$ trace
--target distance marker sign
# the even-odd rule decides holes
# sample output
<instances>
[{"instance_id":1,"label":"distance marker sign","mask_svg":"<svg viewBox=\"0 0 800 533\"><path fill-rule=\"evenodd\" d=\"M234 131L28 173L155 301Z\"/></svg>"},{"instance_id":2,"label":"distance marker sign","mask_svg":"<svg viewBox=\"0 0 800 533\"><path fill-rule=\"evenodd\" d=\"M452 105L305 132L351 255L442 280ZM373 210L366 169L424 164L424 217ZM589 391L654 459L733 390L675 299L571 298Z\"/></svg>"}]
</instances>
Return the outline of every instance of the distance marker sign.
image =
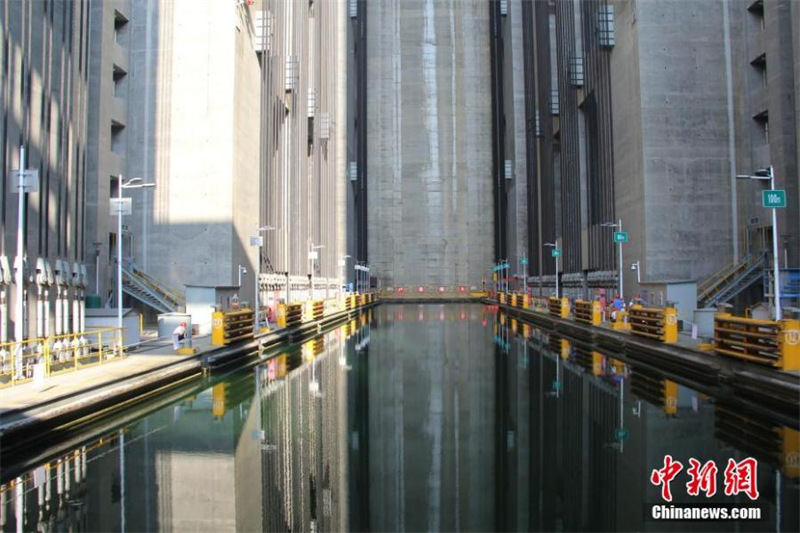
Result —
<instances>
[{"instance_id":1,"label":"distance marker sign","mask_svg":"<svg viewBox=\"0 0 800 533\"><path fill-rule=\"evenodd\" d=\"M786 199L786 190L770 190L772 189L762 191L762 206L765 208L785 208L787 204Z\"/></svg>"}]
</instances>

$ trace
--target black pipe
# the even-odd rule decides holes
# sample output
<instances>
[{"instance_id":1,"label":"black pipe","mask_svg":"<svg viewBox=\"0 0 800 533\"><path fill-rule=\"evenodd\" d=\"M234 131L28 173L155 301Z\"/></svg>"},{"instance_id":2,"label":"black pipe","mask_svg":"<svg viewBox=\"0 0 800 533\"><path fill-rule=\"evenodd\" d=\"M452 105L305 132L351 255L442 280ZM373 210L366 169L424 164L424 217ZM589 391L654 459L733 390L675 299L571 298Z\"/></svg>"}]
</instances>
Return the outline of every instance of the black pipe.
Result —
<instances>
[{"instance_id":1,"label":"black pipe","mask_svg":"<svg viewBox=\"0 0 800 533\"><path fill-rule=\"evenodd\" d=\"M495 185L493 189L494 203L495 262L507 258L506 229L506 223L507 201L504 180L505 146L505 128L503 94L503 71L502 64L503 44L501 32L501 24L500 3L496 0L490 0L489 4L490 16L490 56L492 83L492 127L493 139L492 150Z\"/></svg>"},{"instance_id":2,"label":"black pipe","mask_svg":"<svg viewBox=\"0 0 800 533\"><path fill-rule=\"evenodd\" d=\"M367 45L367 0L358 0L358 15L356 19L356 44L355 57L356 67L356 95L357 107L356 118L357 130L356 134L357 148L357 178L355 199L356 207L356 261L368 262L368 258L367 183Z\"/></svg>"}]
</instances>

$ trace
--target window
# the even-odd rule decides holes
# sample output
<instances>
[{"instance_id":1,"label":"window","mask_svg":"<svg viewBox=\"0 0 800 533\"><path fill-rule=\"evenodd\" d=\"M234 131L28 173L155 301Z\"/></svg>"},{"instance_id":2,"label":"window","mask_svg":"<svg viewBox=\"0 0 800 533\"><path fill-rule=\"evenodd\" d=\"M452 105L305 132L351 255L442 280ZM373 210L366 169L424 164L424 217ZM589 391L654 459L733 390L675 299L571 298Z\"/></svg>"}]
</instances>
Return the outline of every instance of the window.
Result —
<instances>
[{"instance_id":1,"label":"window","mask_svg":"<svg viewBox=\"0 0 800 533\"><path fill-rule=\"evenodd\" d=\"M760 126L764 136L765 143L769 144L769 122L768 111L764 111L753 116L754 121Z\"/></svg>"},{"instance_id":2,"label":"window","mask_svg":"<svg viewBox=\"0 0 800 533\"><path fill-rule=\"evenodd\" d=\"M115 42L123 46L127 46L128 42L128 19L123 15L119 11L115 10L114 15L114 36Z\"/></svg>"},{"instance_id":3,"label":"window","mask_svg":"<svg viewBox=\"0 0 800 533\"><path fill-rule=\"evenodd\" d=\"M605 47L613 47L615 43L614 9L614 5L599 5L597 14L598 22L598 37L600 46Z\"/></svg>"},{"instance_id":4,"label":"window","mask_svg":"<svg viewBox=\"0 0 800 533\"><path fill-rule=\"evenodd\" d=\"M113 93L115 97L119 98L123 98L126 96L127 82L127 72L118 66L114 64L113 71Z\"/></svg>"},{"instance_id":5,"label":"window","mask_svg":"<svg viewBox=\"0 0 800 533\"><path fill-rule=\"evenodd\" d=\"M764 9L763 0L756 0L749 5L748 10L756 19L761 31L765 31Z\"/></svg>"},{"instance_id":6,"label":"window","mask_svg":"<svg viewBox=\"0 0 800 533\"><path fill-rule=\"evenodd\" d=\"M112 121L111 128L111 151L117 154L123 154L125 150L125 141L124 134L125 126L117 121Z\"/></svg>"},{"instance_id":7,"label":"window","mask_svg":"<svg viewBox=\"0 0 800 533\"><path fill-rule=\"evenodd\" d=\"M767 66L766 55L767 54L763 53L750 62L751 64L756 70L760 75L762 80L762 84L766 87L767 85Z\"/></svg>"}]
</instances>

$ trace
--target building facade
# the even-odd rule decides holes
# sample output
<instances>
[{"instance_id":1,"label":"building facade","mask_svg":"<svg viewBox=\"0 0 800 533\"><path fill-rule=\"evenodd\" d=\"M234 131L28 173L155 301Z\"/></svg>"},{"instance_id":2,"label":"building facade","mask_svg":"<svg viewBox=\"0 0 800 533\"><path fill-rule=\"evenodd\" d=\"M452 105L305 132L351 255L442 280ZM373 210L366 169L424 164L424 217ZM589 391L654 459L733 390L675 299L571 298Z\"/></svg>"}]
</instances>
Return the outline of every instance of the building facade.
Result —
<instances>
[{"instance_id":1,"label":"building facade","mask_svg":"<svg viewBox=\"0 0 800 533\"><path fill-rule=\"evenodd\" d=\"M87 144L86 111L88 107L86 87L90 68L88 46L89 1L52 1L3 0L0 4L0 142L0 168L2 172L0 209L0 342L48 337L82 330L82 305L87 276L83 263L85 256L85 197L87 185ZM23 205L24 223L21 286L15 281L18 261L19 198L17 181L10 173L20 168L21 147L25 149L25 168L38 171L38 188L25 194ZM6 372L9 354L2 348L2 365ZM31 351L42 347L33 342ZM22 313L17 309L22 299Z\"/></svg>"},{"instance_id":2,"label":"building facade","mask_svg":"<svg viewBox=\"0 0 800 533\"><path fill-rule=\"evenodd\" d=\"M401 0L369 3L366 12L366 78L366 133L369 139L366 149L368 256L374 278L380 286L439 285L477 285L492 265L494 250L493 185L498 173L493 171L492 130L492 90L490 70L490 11L488 3L478 0L445 2Z\"/></svg>"},{"instance_id":3,"label":"building facade","mask_svg":"<svg viewBox=\"0 0 800 533\"><path fill-rule=\"evenodd\" d=\"M348 26L345 2L212 1L97 2L93 8L94 58L99 64L90 90L100 104L90 117L95 140L92 178L96 185L91 208L100 265L99 291L106 302L113 298L117 217L108 215L109 199L118 196L118 178L140 177L156 187L124 192L132 198L132 215L123 218L123 265L182 293L185 285L238 287L240 301L252 301L257 273L263 273L260 285L263 298L278 276L308 283L309 275L332 280L343 275L339 262L346 252L345 184L341 178L346 165L346 67L336 62L346 62ZM308 258L312 247L319 259ZM261 247L251 239L261 236Z\"/></svg>"},{"instance_id":4,"label":"building facade","mask_svg":"<svg viewBox=\"0 0 800 533\"><path fill-rule=\"evenodd\" d=\"M574 0L570 1L522 3L526 29L532 32L526 60L532 67L533 89L527 88L533 105L526 116L533 144L529 149L529 187L535 191L528 207L532 250L544 256L532 263L536 284L552 291L555 264L544 244L557 243L564 253L559 269L566 294L589 296L594 288L617 292L618 252L612 234L620 220L630 239L623 246L622 270L627 297L644 293L651 301L671 284L706 279L725 266L771 250L771 212L761 207L761 183L735 178L772 164L776 175L776 188L786 189L789 206L778 211L780 267L798 267L797 122L797 46L797 6L787 1L766 1L664 2Z\"/></svg>"}]
</instances>

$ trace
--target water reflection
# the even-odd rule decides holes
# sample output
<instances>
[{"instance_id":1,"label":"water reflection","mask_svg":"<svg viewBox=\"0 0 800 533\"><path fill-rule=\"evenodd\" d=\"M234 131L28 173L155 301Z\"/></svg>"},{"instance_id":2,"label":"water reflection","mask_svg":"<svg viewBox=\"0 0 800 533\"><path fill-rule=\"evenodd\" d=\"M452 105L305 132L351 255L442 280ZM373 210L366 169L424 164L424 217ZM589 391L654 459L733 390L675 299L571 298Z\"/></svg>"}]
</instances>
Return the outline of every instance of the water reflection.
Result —
<instances>
[{"instance_id":1,"label":"water reflection","mask_svg":"<svg viewBox=\"0 0 800 533\"><path fill-rule=\"evenodd\" d=\"M3 530L145 531L154 530L452 531L465 530L602 531L727 530L798 530L798 427L789 427L686 387L651 368L639 368L567 338L539 330L478 305L386 305L323 336L276 355L258 366L198 386L182 399L71 448L0 486L0 524ZM691 456L723 467L729 458L757 457L763 521L746 524L654 522L647 519L645 503L660 503L660 489L648 482L652 469L660 467L666 454L686 463ZM685 478L672 485L677 502L698 502L684 492ZM726 497L721 490L711 501L748 503L746 496Z\"/></svg>"}]
</instances>

